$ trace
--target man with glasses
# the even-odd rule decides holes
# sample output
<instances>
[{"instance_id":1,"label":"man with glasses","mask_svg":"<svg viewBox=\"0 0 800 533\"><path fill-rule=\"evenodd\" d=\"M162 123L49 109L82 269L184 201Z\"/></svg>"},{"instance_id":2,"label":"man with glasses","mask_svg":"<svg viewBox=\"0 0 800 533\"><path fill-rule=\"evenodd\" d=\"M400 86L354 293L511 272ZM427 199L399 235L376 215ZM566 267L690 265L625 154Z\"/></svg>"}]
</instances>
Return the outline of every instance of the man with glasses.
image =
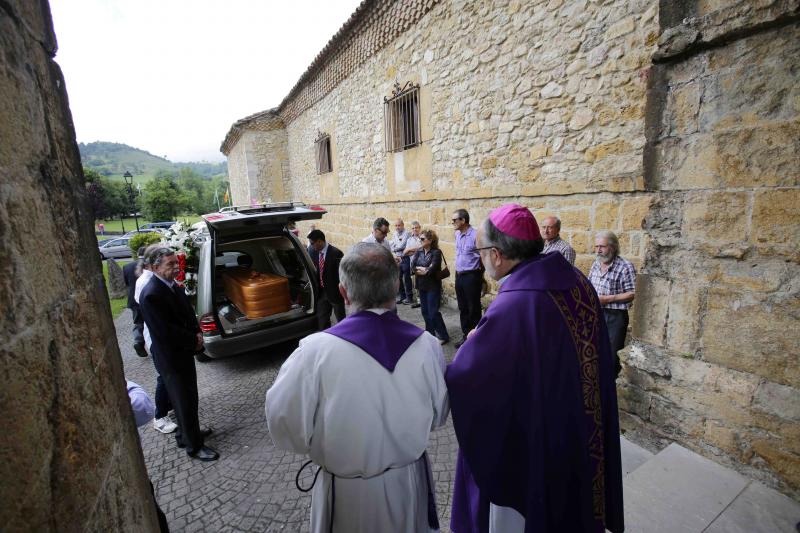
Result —
<instances>
[{"instance_id":1,"label":"man with glasses","mask_svg":"<svg viewBox=\"0 0 800 533\"><path fill-rule=\"evenodd\" d=\"M476 250L476 229L469 225L470 219L469 213L464 209L458 209L453 214L451 219L455 230L456 256L455 265L456 274L455 283L456 296L460 315L460 322L463 338L455 343L455 347L459 348L464 342L468 334L480 321L482 311L481 306L481 293L483 278L483 268L480 255Z\"/></svg>"},{"instance_id":2,"label":"man with glasses","mask_svg":"<svg viewBox=\"0 0 800 533\"><path fill-rule=\"evenodd\" d=\"M482 225L477 240L487 274L499 283L498 295L447 369L445 376L459 449L452 504L451 530L520 533L524 531L623 531L622 479L614 364L600 300L588 279L557 253L542 254L543 242L537 222L526 207L510 203L492 211Z\"/></svg>"},{"instance_id":3,"label":"man with glasses","mask_svg":"<svg viewBox=\"0 0 800 533\"><path fill-rule=\"evenodd\" d=\"M374 221L373 226L372 233L363 239L362 242L369 243L379 244L383 246L391 252L391 247L390 243L386 238L389 232L389 221L382 217L379 217Z\"/></svg>"}]
</instances>

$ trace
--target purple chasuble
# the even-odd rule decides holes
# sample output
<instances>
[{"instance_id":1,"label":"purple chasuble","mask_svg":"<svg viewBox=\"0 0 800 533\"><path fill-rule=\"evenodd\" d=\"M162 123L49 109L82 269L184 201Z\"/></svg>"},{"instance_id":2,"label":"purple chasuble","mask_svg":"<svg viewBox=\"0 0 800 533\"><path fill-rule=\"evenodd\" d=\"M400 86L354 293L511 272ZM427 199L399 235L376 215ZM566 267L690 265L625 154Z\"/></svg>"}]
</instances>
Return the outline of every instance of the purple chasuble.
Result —
<instances>
[{"instance_id":1,"label":"purple chasuble","mask_svg":"<svg viewBox=\"0 0 800 533\"><path fill-rule=\"evenodd\" d=\"M623 531L622 480L614 364L605 323L597 295L588 280L559 254L546 254L517 265L476 328L447 369L446 377L454 426L460 446L452 507L451 528L454 533L481 533L489 530L489 503L512 508L525 517L525 533Z\"/></svg>"},{"instance_id":2,"label":"purple chasuble","mask_svg":"<svg viewBox=\"0 0 800 533\"><path fill-rule=\"evenodd\" d=\"M400 319L395 313L390 311L380 314L369 311L361 311L348 317L325 331L359 347L389 371L393 372L396 365L401 357L411 345L424 331L416 326Z\"/></svg>"}]
</instances>

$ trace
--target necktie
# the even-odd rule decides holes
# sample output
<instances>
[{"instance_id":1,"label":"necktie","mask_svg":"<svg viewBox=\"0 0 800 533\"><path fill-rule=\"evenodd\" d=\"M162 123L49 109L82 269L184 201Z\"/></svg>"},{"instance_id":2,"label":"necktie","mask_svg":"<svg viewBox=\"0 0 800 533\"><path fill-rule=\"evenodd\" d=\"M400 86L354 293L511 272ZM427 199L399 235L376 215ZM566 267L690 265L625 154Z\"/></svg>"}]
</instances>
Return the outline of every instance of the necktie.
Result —
<instances>
[{"instance_id":1,"label":"necktie","mask_svg":"<svg viewBox=\"0 0 800 533\"><path fill-rule=\"evenodd\" d=\"M320 253L319 258L319 268L320 286L324 288L323 273L324 271L325 257L323 253Z\"/></svg>"}]
</instances>

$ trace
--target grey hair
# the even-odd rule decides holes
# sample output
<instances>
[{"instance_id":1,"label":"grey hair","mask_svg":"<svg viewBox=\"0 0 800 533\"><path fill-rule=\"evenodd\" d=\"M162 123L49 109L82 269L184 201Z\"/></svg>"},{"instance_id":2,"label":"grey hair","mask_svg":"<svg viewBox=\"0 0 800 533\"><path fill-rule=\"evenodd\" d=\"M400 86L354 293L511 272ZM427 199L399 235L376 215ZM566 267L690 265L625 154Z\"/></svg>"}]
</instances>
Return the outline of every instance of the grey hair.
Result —
<instances>
[{"instance_id":1,"label":"grey hair","mask_svg":"<svg viewBox=\"0 0 800 533\"><path fill-rule=\"evenodd\" d=\"M554 215L547 215L544 220L551 219L555 220L555 224L556 228L560 231L561 227L561 222L560 218Z\"/></svg>"},{"instance_id":2,"label":"grey hair","mask_svg":"<svg viewBox=\"0 0 800 533\"><path fill-rule=\"evenodd\" d=\"M523 260L529 259L540 254L544 247L544 242L542 238L534 240L522 240L502 233L488 218L484 220L482 227L484 246L489 246L498 249L503 255L512 260L518 259Z\"/></svg>"},{"instance_id":3,"label":"grey hair","mask_svg":"<svg viewBox=\"0 0 800 533\"><path fill-rule=\"evenodd\" d=\"M340 282L344 286L353 307L357 310L361 310L385 306L388 302L392 302L398 291L399 268L390 252L382 245L370 243L358 243L344 256L340 263L339 270Z\"/></svg>"},{"instance_id":4,"label":"grey hair","mask_svg":"<svg viewBox=\"0 0 800 533\"><path fill-rule=\"evenodd\" d=\"M151 256L158 250L165 247L160 243L156 243L148 246L144 251L142 258L143 264L150 265Z\"/></svg>"},{"instance_id":5,"label":"grey hair","mask_svg":"<svg viewBox=\"0 0 800 533\"><path fill-rule=\"evenodd\" d=\"M153 266L157 266L161 264L164 258L171 256L176 254L175 250L164 246L161 246L153 252L151 254L149 257L149 264Z\"/></svg>"},{"instance_id":6,"label":"grey hair","mask_svg":"<svg viewBox=\"0 0 800 533\"><path fill-rule=\"evenodd\" d=\"M416 220L414 220L411 222L411 226L419 226L421 227L420 223Z\"/></svg>"},{"instance_id":7,"label":"grey hair","mask_svg":"<svg viewBox=\"0 0 800 533\"><path fill-rule=\"evenodd\" d=\"M608 245L612 247L614 251L614 256L617 256L619 253L619 242L618 238L614 232L607 230L596 232L595 239L607 239Z\"/></svg>"}]
</instances>

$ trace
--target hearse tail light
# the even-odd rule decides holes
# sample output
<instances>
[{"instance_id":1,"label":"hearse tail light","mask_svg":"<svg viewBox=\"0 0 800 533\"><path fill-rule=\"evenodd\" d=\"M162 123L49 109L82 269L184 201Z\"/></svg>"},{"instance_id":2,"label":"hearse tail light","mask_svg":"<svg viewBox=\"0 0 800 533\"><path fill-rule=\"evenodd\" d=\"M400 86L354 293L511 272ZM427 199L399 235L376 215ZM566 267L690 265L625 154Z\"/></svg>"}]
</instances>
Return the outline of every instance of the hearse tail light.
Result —
<instances>
[{"instance_id":1,"label":"hearse tail light","mask_svg":"<svg viewBox=\"0 0 800 533\"><path fill-rule=\"evenodd\" d=\"M325 208L319 205L311 205L313 206L309 206L310 211L311 210L318 211L325 211Z\"/></svg>"},{"instance_id":2,"label":"hearse tail light","mask_svg":"<svg viewBox=\"0 0 800 533\"><path fill-rule=\"evenodd\" d=\"M199 321L200 328L203 333L217 333L218 329L215 318L212 313L207 313L202 315Z\"/></svg>"}]
</instances>

